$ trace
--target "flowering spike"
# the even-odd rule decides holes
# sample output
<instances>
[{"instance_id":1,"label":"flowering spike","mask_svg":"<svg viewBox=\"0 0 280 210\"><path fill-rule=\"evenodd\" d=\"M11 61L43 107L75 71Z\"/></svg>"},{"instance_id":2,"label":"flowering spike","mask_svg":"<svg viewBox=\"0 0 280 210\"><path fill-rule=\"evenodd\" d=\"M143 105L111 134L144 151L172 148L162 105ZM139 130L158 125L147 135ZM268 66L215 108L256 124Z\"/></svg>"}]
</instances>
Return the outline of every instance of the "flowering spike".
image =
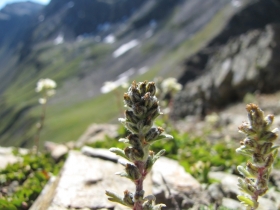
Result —
<instances>
[{"instance_id":1,"label":"flowering spike","mask_svg":"<svg viewBox=\"0 0 280 210\"><path fill-rule=\"evenodd\" d=\"M53 96L55 94L55 90L56 86L57 86L55 81L48 78L44 79L40 79L37 83L37 87L36 85L35 91L41 94L41 98L38 99L40 105L41 103L42 107L42 111L40 119L40 123L39 121L37 125L38 131L37 129L37 134L35 137L35 141L34 141L36 149L36 153L38 153L39 148L40 134L43 127L46 113L46 105L49 97Z\"/></svg>"},{"instance_id":2,"label":"flowering spike","mask_svg":"<svg viewBox=\"0 0 280 210\"><path fill-rule=\"evenodd\" d=\"M161 114L157 97L155 96L156 90L155 82L148 82L146 81L138 84L134 81L128 89L128 92L124 94L124 102L127 109L125 112L125 118L120 118L119 121L132 133L125 138L120 139L121 142L131 144L123 150L116 148L112 148L109 150L123 157L131 163L122 163L125 167L125 172L118 173L118 175L131 179L135 183L136 189L133 194L125 190L124 198L120 199L110 194L108 195L110 200L117 202L130 207L136 210L158 210L165 206L164 204L155 205L155 199L149 200L149 196L144 197L143 182L156 160L164 154L165 150L161 150L158 154L154 155L154 153L149 150L151 144L155 141L165 139L172 139L173 137L167 134L163 134L163 129L159 127L153 127L154 119Z\"/></svg>"},{"instance_id":3,"label":"flowering spike","mask_svg":"<svg viewBox=\"0 0 280 210\"><path fill-rule=\"evenodd\" d=\"M273 142L277 139L277 128L271 131L270 128L274 119L273 115L269 115L264 118L264 113L257 105L253 104L249 104L245 107L248 113L248 123L244 123L239 127L239 131L240 131L246 135L246 138L240 142L241 146L235 151L238 153L243 154L251 157L253 161L246 164L246 169L241 166L236 167L242 176L243 175L245 179L238 179L239 184L238 185L243 194L239 195L238 198L241 202L243 204L251 210L255 210L258 206L258 198L266 193L268 189L268 181L270 173L271 172L274 160L278 152L278 146L273 146Z\"/></svg>"}]
</instances>

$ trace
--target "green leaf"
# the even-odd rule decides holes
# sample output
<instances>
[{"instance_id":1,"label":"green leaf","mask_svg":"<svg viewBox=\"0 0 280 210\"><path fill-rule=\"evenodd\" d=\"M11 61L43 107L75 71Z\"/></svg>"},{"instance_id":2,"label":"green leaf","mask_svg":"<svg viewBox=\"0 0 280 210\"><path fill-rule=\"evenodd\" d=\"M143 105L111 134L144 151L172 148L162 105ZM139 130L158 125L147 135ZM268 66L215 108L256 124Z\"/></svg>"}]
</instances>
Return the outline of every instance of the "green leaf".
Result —
<instances>
[{"instance_id":1,"label":"green leaf","mask_svg":"<svg viewBox=\"0 0 280 210\"><path fill-rule=\"evenodd\" d=\"M247 150L242 148L237 148L236 151L236 153L241 154L248 156L250 156L251 157L253 152L251 150Z\"/></svg>"},{"instance_id":2,"label":"green leaf","mask_svg":"<svg viewBox=\"0 0 280 210\"><path fill-rule=\"evenodd\" d=\"M0 209L3 210L17 210L16 206L15 206L9 201L4 200L0 199Z\"/></svg>"},{"instance_id":3,"label":"green leaf","mask_svg":"<svg viewBox=\"0 0 280 210\"><path fill-rule=\"evenodd\" d=\"M242 176L249 178L253 178L257 177L253 175L249 172L242 166L238 165L240 166L237 166L237 169Z\"/></svg>"},{"instance_id":4,"label":"green leaf","mask_svg":"<svg viewBox=\"0 0 280 210\"><path fill-rule=\"evenodd\" d=\"M155 139L159 140L163 140L168 139L166 140L173 139L173 136L168 134L162 134L160 135Z\"/></svg>"},{"instance_id":5,"label":"green leaf","mask_svg":"<svg viewBox=\"0 0 280 210\"><path fill-rule=\"evenodd\" d=\"M128 143L129 143L129 140L125 138L121 138L120 137L119 142Z\"/></svg>"},{"instance_id":6,"label":"green leaf","mask_svg":"<svg viewBox=\"0 0 280 210\"><path fill-rule=\"evenodd\" d=\"M168 134L162 134L160 135L156 138L152 140L149 141L150 145L151 144L157 141L162 140L169 140L173 139L173 136Z\"/></svg>"},{"instance_id":7,"label":"green leaf","mask_svg":"<svg viewBox=\"0 0 280 210\"><path fill-rule=\"evenodd\" d=\"M116 154L117 155L118 155L128 160L129 160L127 156L125 154L123 150L118 148L112 147L114 148L110 148L109 151Z\"/></svg>"},{"instance_id":8,"label":"green leaf","mask_svg":"<svg viewBox=\"0 0 280 210\"><path fill-rule=\"evenodd\" d=\"M248 187L249 183L247 183L244 179L238 178L238 184L239 190L249 195L253 196L254 192L250 191Z\"/></svg>"},{"instance_id":9,"label":"green leaf","mask_svg":"<svg viewBox=\"0 0 280 210\"><path fill-rule=\"evenodd\" d=\"M258 206L258 203L243 195L238 195L237 197L241 202L243 204L247 205L251 207L253 207L253 208Z\"/></svg>"},{"instance_id":10,"label":"green leaf","mask_svg":"<svg viewBox=\"0 0 280 210\"><path fill-rule=\"evenodd\" d=\"M112 192L106 190L105 194L108 196L108 200L113 201L111 202L116 202L126 206L126 204L123 200L123 198L116 194Z\"/></svg>"},{"instance_id":11,"label":"green leaf","mask_svg":"<svg viewBox=\"0 0 280 210\"><path fill-rule=\"evenodd\" d=\"M153 162L155 163L157 159L158 159L165 154L166 150L164 149L162 150L160 150L153 158Z\"/></svg>"},{"instance_id":12,"label":"green leaf","mask_svg":"<svg viewBox=\"0 0 280 210\"><path fill-rule=\"evenodd\" d=\"M133 181L132 177L131 177L125 172L116 172L115 174L120 176L123 177L127 178Z\"/></svg>"},{"instance_id":13,"label":"green leaf","mask_svg":"<svg viewBox=\"0 0 280 210\"><path fill-rule=\"evenodd\" d=\"M280 146L273 146L271 149L273 157L274 157L274 160L277 159L278 153L278 148L280 148Z\"/></svg>"}]
</instances>

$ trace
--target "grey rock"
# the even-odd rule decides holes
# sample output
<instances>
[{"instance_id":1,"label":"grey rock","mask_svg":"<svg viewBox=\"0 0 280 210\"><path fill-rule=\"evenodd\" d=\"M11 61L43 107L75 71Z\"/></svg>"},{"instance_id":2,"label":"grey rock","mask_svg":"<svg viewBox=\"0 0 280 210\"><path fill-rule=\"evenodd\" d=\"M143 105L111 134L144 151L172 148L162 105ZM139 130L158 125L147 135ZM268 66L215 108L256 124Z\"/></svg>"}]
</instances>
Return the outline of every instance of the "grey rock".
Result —
<instances>
[{"instance_id":1,"label":"grey rock","mask_svg":"<svg viewBox=\"0 0 280 210\"><path fill-rule=\"evenodd\" d=\"M229 210L240 210L244 209L244 208L240 202L233 199L227 198L223 198L222 201L222 206L227 208Z\"/></svg>"},{"instance_id":2,"label":"grey rock","mask_svg":"<svg viewBox=\"0 0 280 210\"><path fill-rule=\"evenodd\" d=\"M271 179L272 182L276 187L280 192L280 170L278 170L274 169L275 170L272 170L270 179Z\"/></svg>"},{"instance_id":3,"label":"grey rock","mask_svg":"<svg viewBox=\"0 0 280 210\"><path fill-rule=\"evenodd\" d=\"M216 203L221 204L222 201L224 197L224 192L223 194L222 188L220 183L214 183L212 184L208 187L207 192L208 192L210 197L211 197L211 202L212 202Z\"/></svg>"},{"instance_id":4,"label":"grey rock","mask_svg":"<svg viewBox=\"0 0 280 210\"><path fill-rule=\"evenodd\" d=\"M117 163L119 158L119 157L115 155L115 154L111 152L107 149L101 149L93 148L88 146L84 146L81 148L81 152L85 155L86 155L90 157L94 157L115 162Z\"/></svg>"},{"instance_id":5,"label":"grey rock","mask_svg":"<svg viewBox=\"0 0 280 210\"><path fill-rule=\"evenodd\" d=\"M168 208L173 209L171 208L184 209L189 208L193 206L198 203L203 204L208 203L208 198L205 198L202 192L201 186L199 182L188 173L184 169L183 167L179 165L177 161L173 160L163 157L161 157L154 165L152 170L153 193L157 199L157 203L162 203L166 204Z\"/></svg>"},{"instance_id":6,"label":"grey rock","mask_svg":"<svg viewBox=\"0 0 280 210\"><path fill-rule=\"evenodd\" d=\"M125 210L126 208L115 203L108 201L104 191L107 190L123 195L123 191L127 190L134 192L135 188L134 184L129 180L115 175L116 172L123 171L123 166L115 162L117 158L114 154L108 153L107 149L95 149L87 147L82 148L83 153L76 151L70 151L67 159L63 167L59 176L50 180L48 184L43 191L30 210L41 209L53 210L96 209L104 209ZM209 201L207 193L202 191L201 184L189 174L184 171L183 167L179 165L177 161L162 157L155 164L151 171L146 178L144 184L145 195L154 194L157 198L156 202L166 204L169 209L179 207L176 209L187 209L191 207L200 206L201 204L208 205Z\"/></svg>"},{"instance_id":7,"label":"grey rock","mask_svg":"<svg viewBox=\"0 0 280 210\"><path fill-rule=\"evenodd\" d=\"M174 100L172 116L176 119L184 117L188 115L200 115L202 118L209 111L224 107L229 104L238 100L241 101L247 93L253 93L256 91L270 93L279 90L280 76L276 73L280 67L279 61L280 44L280 24L266 25L265 29L255 29L241 35L233 38L223 45L219 46L218 50L214 48L212 53L208 53L208 59L200 61L207 63L203 64L199 64L205 68L199 70L205 72L201 75L192 80L187 82L184 89L178 93Z\"/></svg>"},{"instance_id":8,"label":"grey rock","mask_svg":"<svg viewBox=\"0 0 280 210\"><path fill-rule=\"evenodd\" d=\"M236 197L240 192L237 185L238 183L238 176L226 173L227 172L209 172L208 176L209 176L210 179L214 179L219 181L221 184L221 188L226 197L227 197L231 198L236 199Z\"/></svg>"},{"instance_id":9,"label":"grey rock","mask_svg":"<svg viewBox=\"0 0 280 210\"><path fill-rule=\"evenodd\" d=\"M263 197L259 197L258 201L259 203L259 205L258 210L274 210L278 209L276 205L276 203L269 199Z\"/></svg>"},{"instance_id":10,"label":"grey rock","mask_svg":"<svg viewBox=\"0 0 280 210\"><path fill-rule=\"evenodd\" d=\"M280 192L275 190L275 188L270 188L267 193L263 196L263 198L267 199L273 202L274 204L272 205L276 206L276 209L280 209L280 199L279 201L280 196ZM263 206L265 206L264 204Z\"/></svg>"},{"instance_id":11,"label":"grey rock","mask_svg":"<svg viewBox=\"0 0 280 210\"><path fill-rule=\"evenodd\" d=\"M119 164L109 161L103 160L99 158L94 158L83 155L80 151L70 151L67 159L61 173L61 177L57 185L53 200L50 205L49 210L58 208L59 207L79 209L81 208L98 209L106 208L110 209L115 208L117 204L108 201L104 191L107 190L123 195L123 191L128 190L134 193L134 184L129 180L116 175L114 174L119 171L123 171L123 167ZM151 178L148 176L144 186L145 191L147 194L151 194Z\"/></svg>"},{"instance_id":12,"label":"grey rock","mask_svg":"<svg viewBox=\"0 0 280 210\"><path fill-rule=\"evenodd\" d=\"M68 150L69 150L67 146L62 144L58 144L53 142L46 141L48 142L45 142L44 147L46 151L50 152L52 158L57 161L62 157L67 154Z\"/></svg>"}]
</instances>

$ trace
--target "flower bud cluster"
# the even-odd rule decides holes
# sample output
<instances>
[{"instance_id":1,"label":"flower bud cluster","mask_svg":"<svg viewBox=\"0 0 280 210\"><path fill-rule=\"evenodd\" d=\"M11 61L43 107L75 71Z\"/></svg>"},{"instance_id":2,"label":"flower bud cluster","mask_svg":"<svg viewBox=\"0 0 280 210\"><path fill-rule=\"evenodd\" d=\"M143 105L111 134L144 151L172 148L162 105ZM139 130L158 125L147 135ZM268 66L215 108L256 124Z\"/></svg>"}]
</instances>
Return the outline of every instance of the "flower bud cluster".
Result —
<instances>
[{"instance_id":1,"label":"flower bud cluster","mask_svg":"<svg viewBox=\"0 0 280 210\"><path fill-rule=\"evenodd\" d=\"M267 192L268 188L268 182L270 173L272 169L275 158L277 158L278 150L278 146L273 146L273 142L277 139L278 135L277 134L278 129L271 130L270 128L273 122L274 117L273 115L269 115L265 117L263 112L257 105L253 104L248 104L246 107L248 114L249 122L244 123L239 127L239 131L245 134L246 138L240 142L241 146L235 152L242 154L252 157L252 162L247 162L246 167L240 166L236 167L240 173L240 174L244 176L244 179L239 178L238 183L239 188L243 194L239 195L238 198L249 210L258 208L258 197L263 195Z\"/></svg>"},{"instance_id":2,"label":"flower bud cluster","mask_svg":"<svg viewBox=\"0 0 280 210\"><path fill-rule=\"evenodd\" d=\"M134 210L140 210L147 209L151 210L160 209L165 205L163 204L155 205L155 199L149 200L150 196L144 197L143 182L146 176L151 169L156 160L165 153L165 149L156 154L152 151L149 150L151 144L157 140L172 139L173 137L167 134L163 134L164 130L160 127L155 127L153 124L154 120L161 114L158 100L155 95L156 93L156 87L154 82L149 82L145 81L140 83L133 82L129 88L127 93L124 94L124 102L127 109L125 112L125 118L120 118L119 121L124 124L127 129L132 133L125 138L121 138L119 141L123 142L129 145L123 150L116 148L111 148L110 151L128 160L130 162L125 164L125 172L119 173L118 174L133 181L136 187L135 194L125 191L123 198L111 192L107 191L106 193L109 197L109 200L120 203L129 207L133 207Z\"/></svg>"}]
</instances>

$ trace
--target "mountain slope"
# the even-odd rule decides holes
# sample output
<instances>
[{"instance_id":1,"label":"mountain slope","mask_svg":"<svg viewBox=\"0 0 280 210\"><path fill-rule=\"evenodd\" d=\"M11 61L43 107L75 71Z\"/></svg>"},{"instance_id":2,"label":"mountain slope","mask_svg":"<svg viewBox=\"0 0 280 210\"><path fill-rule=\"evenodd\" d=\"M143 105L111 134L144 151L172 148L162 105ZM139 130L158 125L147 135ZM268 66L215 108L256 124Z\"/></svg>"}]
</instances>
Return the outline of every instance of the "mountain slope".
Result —
<instances>
[{"instance_id":1,"label":"mountain slope","mask_svg":"<svg viewBox=\"0 0 280 210\"><path fill-rule=\"evenodd\" d=\"M80 34L81 28L70 28L70 25L62 24L59 20L50 31L48 22L55 22L58 17L64 19L78 17L55 12L60 10L66 2L58 0L53 0L49 6L53 4L54 10L49 11L45 8L43 21L34 25L23 47L16 51L15 57L20 58L13 71L17 73L12 75L13 80L1 95L0 106L0 116L1 120L0 131L0 145L32 146L35 129L35 125L39 118L40 108L37 102L38 96L34 90L36 83L39 79L48 77L54 79L58 84L57 94L50 100L45 127L42 134L42 141L51 140L62 142L77 139L90 123L97 122L103 122L115 120L120 111L122 102L115 99L117 94L120 99L123 91L101 95L100 89L105 81L113 81L126 78L139 80L152 79L156 76L178 76L182 70L180 65L186 57L206 44L222 27L235 9L224 0L210 0L206 2L202 0L193 0L179 1L163 16L154 15L154 11L169 5L170 1L149 1L140 6L125 22L116 22L106 31L102 30L97 33L99 27L93 28L97 31L90 35ZM60 32L66 34L70 29L69 38L65 37L58 39ZM105 41L108 35L115 37L115 42ZM97 1L105 3L112 5L112 1ZM126 45L126 50L121 51ZM5 81L2 76L0 80ZM213 17L213 21L208 23Z\"/></svg>"}]
</instances>

